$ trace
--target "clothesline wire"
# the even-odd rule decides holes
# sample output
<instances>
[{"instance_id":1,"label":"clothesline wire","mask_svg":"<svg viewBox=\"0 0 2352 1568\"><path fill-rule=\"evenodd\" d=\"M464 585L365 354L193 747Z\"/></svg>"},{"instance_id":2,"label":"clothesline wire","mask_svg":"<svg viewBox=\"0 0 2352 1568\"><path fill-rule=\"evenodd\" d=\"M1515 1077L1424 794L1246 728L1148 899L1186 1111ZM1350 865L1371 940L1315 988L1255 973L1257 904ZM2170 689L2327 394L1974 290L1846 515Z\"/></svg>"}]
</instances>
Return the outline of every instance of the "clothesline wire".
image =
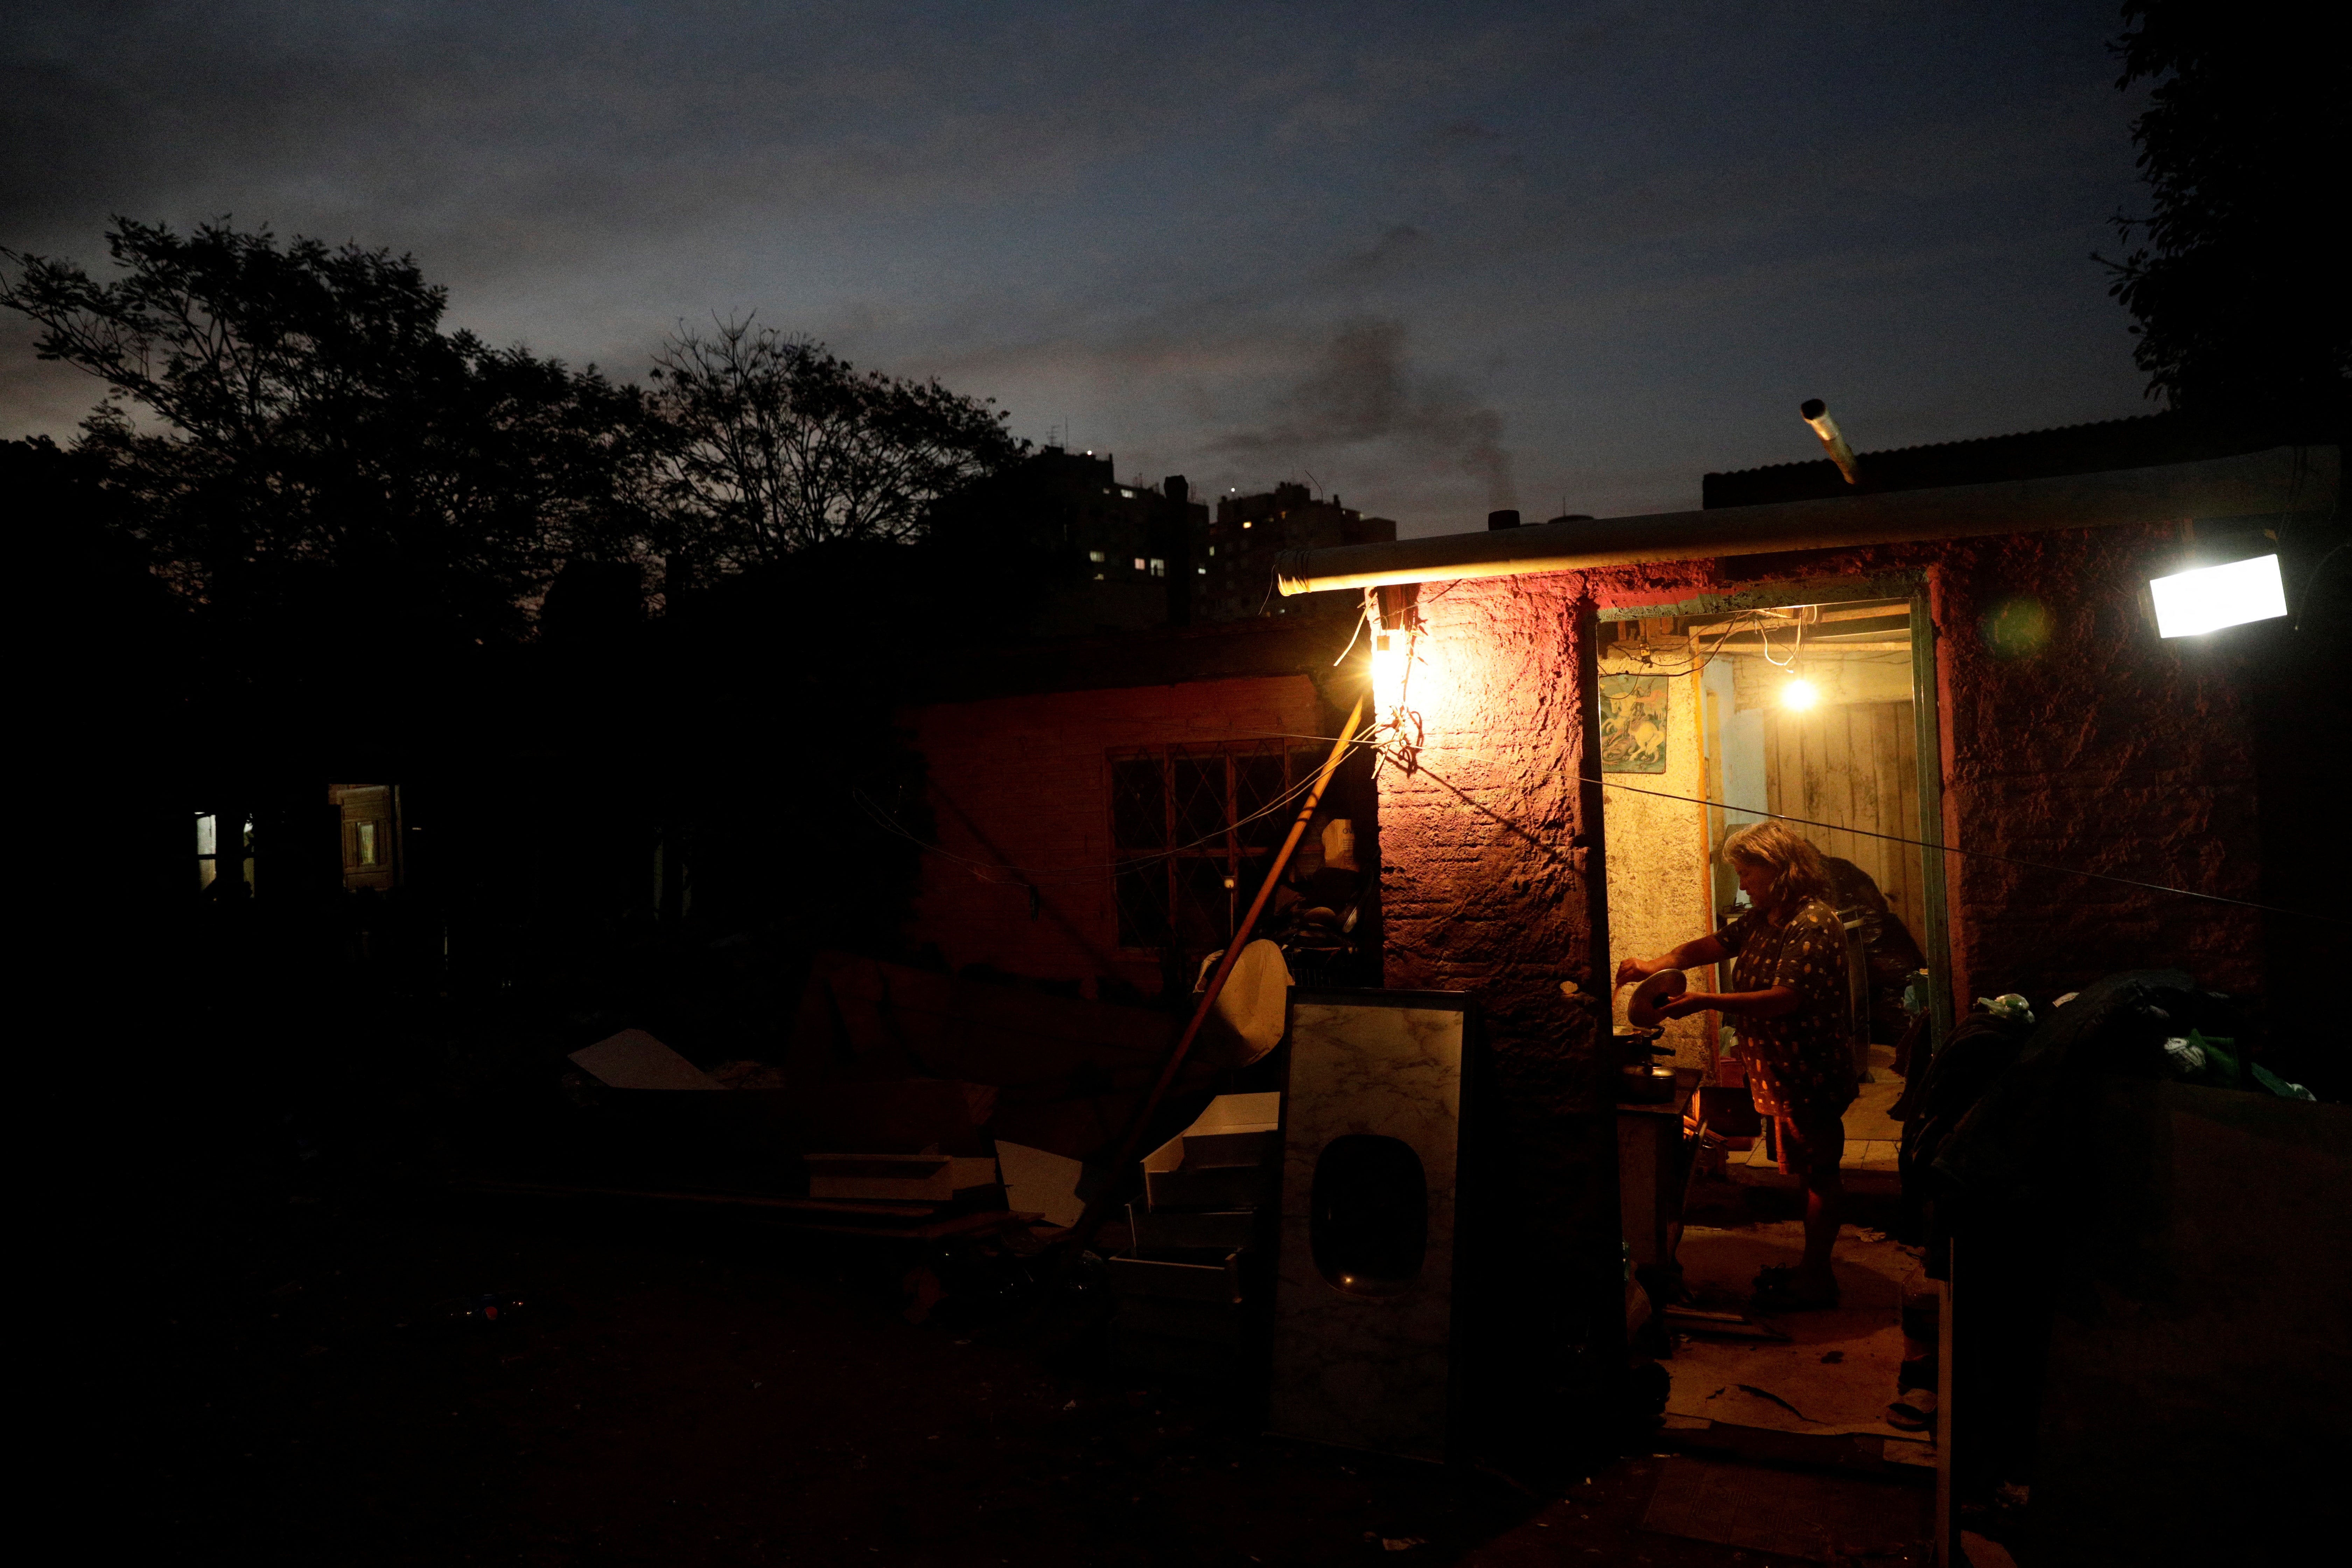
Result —
<instances>
[{"instance_id":1,"label":"clothesline wire","mask_svg":"<svg viewBox=\"0 0 2352 1568\"><path fill-rule=\"evenodd\" d=\"M1727 803L1633 785L1603 777L1579 774L1580 781L1632 794L1712 807L1953 855L1995 862L2331 924L2352 923L2346 919L2174 886L1798 816L1731 805ZM1000 873L1030 881L1093 875L1157 860L1171 859L1203 847L1255 820L1281 812L1303 794L1311 779L1291 786L1263 807L1211 834L1186 844L1105 861L1055 868L1027 868L961 855L918 837L858 789L851 793L877 825L924 850L991 875L982 879L995 880ZM1396 760L1370 740L1380 726L1369 724L1345 742L1352 747L1370 748L1394 763ZM1339 738L1276 732L1259 737L1338 742ZM1505 813L1492 813L1524 833L1529 830Z\"/></svg>"},{"instance_id":2,"label":"clothesline wire","mask_svg":"<svg viewBox=\"0 0 2352 1568\"><path fill-rule=\"evenodd\" d=\"M1932 842L1777 813L1731 805L1727 803L1647 789L1581 774L1581 781L1627 792L1738 812L1745 816L1762 816L1971 858L1992 860L2025 868L2174 894L2224 904L2330 923L2352 923L2306 911L2117 876Z\"/></svg>"}]
</instances>

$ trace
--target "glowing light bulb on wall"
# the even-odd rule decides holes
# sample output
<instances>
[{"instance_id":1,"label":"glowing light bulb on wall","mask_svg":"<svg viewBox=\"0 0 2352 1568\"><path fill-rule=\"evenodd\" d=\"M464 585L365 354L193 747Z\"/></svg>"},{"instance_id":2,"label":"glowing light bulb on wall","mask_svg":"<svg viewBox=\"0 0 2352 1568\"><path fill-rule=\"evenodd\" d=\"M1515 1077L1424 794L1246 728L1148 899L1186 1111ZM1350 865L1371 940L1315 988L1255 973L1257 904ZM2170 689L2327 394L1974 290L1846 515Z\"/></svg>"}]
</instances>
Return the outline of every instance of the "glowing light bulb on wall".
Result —
<instances>
[{"instance_id":1,"label":"glowing light bulb on wall","mask_svg":"<svg viewBox=\"0 0 2352 1568\"><path fill-rule=\"evenodd\" d=\"M1780 701L1785 708L1800 711L1811 709L1819 702L1820 695L1814 685L1807 680L1797 678L1787 682L1780 690Z\"/></svg>"}]
</instances>

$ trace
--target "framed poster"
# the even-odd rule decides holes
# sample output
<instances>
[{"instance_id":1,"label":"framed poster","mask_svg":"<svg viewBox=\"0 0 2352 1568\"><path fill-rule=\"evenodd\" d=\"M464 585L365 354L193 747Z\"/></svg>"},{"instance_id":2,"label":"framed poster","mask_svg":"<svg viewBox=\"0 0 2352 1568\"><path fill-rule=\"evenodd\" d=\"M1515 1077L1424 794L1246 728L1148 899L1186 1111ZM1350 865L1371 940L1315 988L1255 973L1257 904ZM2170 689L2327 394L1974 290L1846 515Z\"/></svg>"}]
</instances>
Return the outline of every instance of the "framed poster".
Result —
<instances>
[{"instance_id":1,"label":"framed poster","mask_svg":"<svg viewBox=\"0 0 2352 1568\"><path fill-rule=\"evenodd\" d=\"M1602 772L1609 773L1663 773L1666 771L1670 691L1670 679L1660 674L1604 675L1598 683Z\"/></svg>"}]
</instances>

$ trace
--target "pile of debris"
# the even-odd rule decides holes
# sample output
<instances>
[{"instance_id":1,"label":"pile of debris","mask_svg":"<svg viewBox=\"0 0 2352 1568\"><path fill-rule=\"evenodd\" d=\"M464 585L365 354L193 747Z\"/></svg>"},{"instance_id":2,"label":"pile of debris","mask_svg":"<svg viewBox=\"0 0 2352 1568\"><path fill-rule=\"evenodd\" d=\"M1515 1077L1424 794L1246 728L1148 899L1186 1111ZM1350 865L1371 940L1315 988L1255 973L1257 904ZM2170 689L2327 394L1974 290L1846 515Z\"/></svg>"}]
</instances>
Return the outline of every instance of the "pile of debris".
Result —
<instances>
[{"instance_id":1,"label":"pile of debris","mask_svg":"<svg viewBox=\"0 0 2352 1568\"><path fill-rule=\"evenodd\" d=\"M1129 1205L1129 1244L1108 1260L1109 1281L1118 1300L1113 1331L1122 1359L1153 1370L1193 1371L1236 1363L1270 1301L1278 1167L1282 1151L1279 1092L1220 1095L1187 1129L1147 1155L1141 1163L1142 1201Z\"/></svg>"},{"instance_id":2,"label":"pile of debris","mask_svg":"<svg viewBox=\"0 0 2352 1568\"><path fill-rule=\"evenodd\" d=\"M1012 1208L991 1140L982 1132L998 1094L992 1086L939 1079L882 1080L791 1088L755 1064L730 1063L718 1070L745 1087L733 1089L646 1031L630 1028L570 1055L574 1100L604 1113L606 1142L629 1145L611 1154L606 1172L618 1182L594 1190L761 1207L798 1228L934 1239L1034 1223L1041 1215ZM646 1164L622 1156L651 1152L668 1180L648 1186Z\"/></svg>"},{"instance_id":3,"label":"pile of debris","mask_svg":"<svg viewBox=\"0 0 2352 1568\"><path fill-rule=\"evenodd\" d=\"M1145 1106L1180 1023L1171 1014L835 953L820 954L772 1061L726 1061L706 1069L642 1028L625 1029L569 1056L562 1084L567 1107L551 1156L519 1176L536 1187L758 1205L807 1227L938 1237L1038 1223L1072 1226L1110 1172L1116 1144ZM1191 1123L1230 1070L1264 1054L1279 1034L1280 999L1288 979L1276 952L1269 973L1273 1037L1214 1016L1144 1131L1155 1142ZM1102 1236L1109 1250L1127 1245L1115 1223ZM1256 995L1244 984L1227 1002Z\"/></svg>"}]
</instances>

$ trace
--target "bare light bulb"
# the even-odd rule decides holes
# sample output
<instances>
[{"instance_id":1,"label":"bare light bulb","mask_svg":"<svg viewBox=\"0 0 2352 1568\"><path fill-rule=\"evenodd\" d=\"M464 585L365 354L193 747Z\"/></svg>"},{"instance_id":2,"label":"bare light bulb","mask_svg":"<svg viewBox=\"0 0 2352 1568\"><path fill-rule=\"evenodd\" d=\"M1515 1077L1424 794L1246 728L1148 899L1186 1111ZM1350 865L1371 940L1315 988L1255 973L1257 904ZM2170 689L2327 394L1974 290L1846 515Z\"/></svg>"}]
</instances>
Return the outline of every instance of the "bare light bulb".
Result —
<instances>
[{"instance_id":1,"label":"bare light bulb","mask_svg":"<svg viewBox=\"0 0 2352 1568\"><path fill-rule=\"evenodd\" d=\"M1794 710L1809 710L1818 703L1820 695L1816 688L1809 681L1801 679L1789 680L1780 690L1782 706Z\"/></svg>"}]
</instances>

